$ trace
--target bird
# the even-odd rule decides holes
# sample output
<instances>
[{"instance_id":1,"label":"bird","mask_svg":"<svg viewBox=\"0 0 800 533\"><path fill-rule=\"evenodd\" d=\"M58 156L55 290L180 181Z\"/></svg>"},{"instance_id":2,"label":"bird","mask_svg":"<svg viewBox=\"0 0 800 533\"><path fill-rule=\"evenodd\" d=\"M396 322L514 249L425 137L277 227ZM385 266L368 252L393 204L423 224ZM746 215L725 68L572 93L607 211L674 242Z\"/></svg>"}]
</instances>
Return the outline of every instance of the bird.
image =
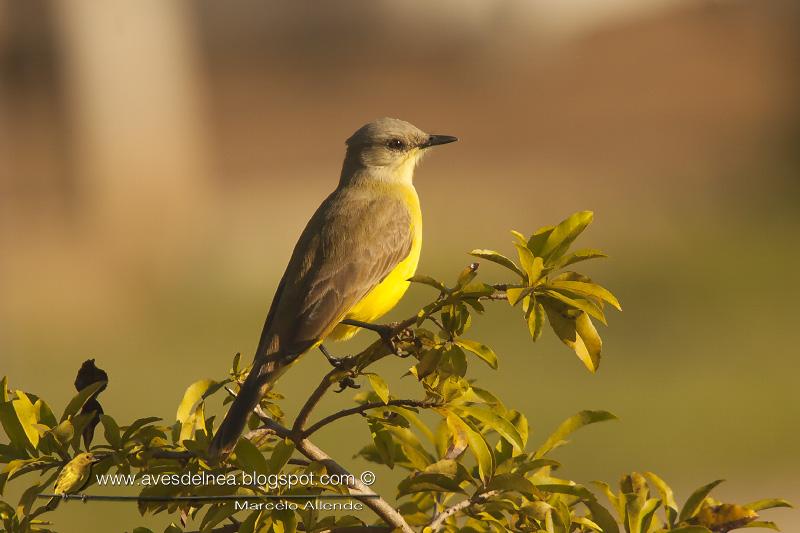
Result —
<instances>
[{"instance_id":1,"label":"bird","mask_svg":"<svg viewBox=\"0 0 800 533\"><path fill-rule=\"evenodd\" d=\"M313 214L299 238L273 298L256 350L252 367L210 444L209 455L215 458L229 454L234 448L250 414L268 388L301 355L318 346L328 355L321 344L324 340L347 340L359 330L359 326L340 323L345 319L369 324L392 309L406 292L419 262L422 239L422 218L419 199L413 184L414 169L430 148L456 141L458 137L426 133L404 120L384 117L365 124L346 140L346 150L338 185Z\"/></svg>"},{"instance_id":2,"label":"bird","mask_svg":"<svg viewBox=\"0 0 800 533\"><path fill-rule=\"evenodd\" d=\"M67 495L78 493L84 489L90 483L91 469L92 465L98 462L100 458L90 452L82 452L77 455L66 464L61 470L56 478L53 491L56 495L48 502L47 506L50 510L55 509L61 499L65 499Z\"/></svg>"}]
</instances>

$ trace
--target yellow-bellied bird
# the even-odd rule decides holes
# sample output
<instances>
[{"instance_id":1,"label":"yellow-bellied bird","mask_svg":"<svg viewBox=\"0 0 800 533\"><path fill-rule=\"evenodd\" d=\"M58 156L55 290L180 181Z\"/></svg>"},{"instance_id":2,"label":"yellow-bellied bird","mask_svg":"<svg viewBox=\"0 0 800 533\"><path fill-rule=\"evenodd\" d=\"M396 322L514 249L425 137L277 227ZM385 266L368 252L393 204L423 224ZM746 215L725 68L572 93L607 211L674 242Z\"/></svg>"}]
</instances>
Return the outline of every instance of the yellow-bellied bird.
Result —
<instances>
[{"instance_id":1,"label":"yellow-bellied bird","mask_svg":"<svg viewBox=\"0 0 800 533\"><path fill-rule=\"evenodd\" d=\"M84 452L77 455L64 466L56 478L54 485L54 493L63 498L67 495L78 493L84 489L90 483L91 469L92 465L101 459L89 452ZM53 497L48 503L47 507L53 509L58 506L59 497Z\"/></svg>"},{"instance_id":2,"label":"yellow-bellied bird","mask_svg":"<svg viewBox=\"0 0 800 533\"><path fill-rule=\"evenodd\" d=\"M396 305L409 286L408 279L415 274L420 254L422 225L419 200L412 182L415 167L424 153L431 147L456 141L456 137L428 134L407 122L391 118L382 118L361 127L346 142L347 148L338 186L321 204L301 234L272 302L255 356L253 367L215 436L209 449L212 456L229 453L234 447L251 412L266 389L294 360L326 339L340 340L353 337L358 327L339 323L344 319L370 322L382 316Z\"/></svg>"}]
</instances>

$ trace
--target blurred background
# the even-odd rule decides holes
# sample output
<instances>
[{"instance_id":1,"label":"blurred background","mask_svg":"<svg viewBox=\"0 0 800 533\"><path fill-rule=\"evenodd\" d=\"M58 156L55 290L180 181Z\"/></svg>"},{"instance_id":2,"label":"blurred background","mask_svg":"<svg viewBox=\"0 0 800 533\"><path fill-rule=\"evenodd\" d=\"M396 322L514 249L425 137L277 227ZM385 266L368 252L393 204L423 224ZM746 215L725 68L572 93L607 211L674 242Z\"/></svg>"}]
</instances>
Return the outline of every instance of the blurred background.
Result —
<instances>
[{"instance_id":1,"label":"blurred background","mask_svg":"<svg viewBox=\"0 0 800 533\"><path fill-rule=\"evenodd\" d=\"M517 311L501 303L476 321L471 336L493 345L502 359L497 372L475 363L472 374L529 417L537 444L563 419L581 409L609 409L622 420L586 429L555 456L567 464L561 473L583 483L597 478L614 483L626 470L656 470L684 497L697 486L724 476L717 498L735 502L778 496L800 502L796 328L800 161L799 4L790 0L646 0L334 2L1 0L0 22L0 374L9 374L11 386L41 394L59 411L73 393L73 377L82 360L94 356L111 377L102 405L121 423L153 414L171 422L186 385L199 378L224 376L236 350L251 358L270 299L303 224L337 181L346 137L367 120L386 115L403 118L430 132L457 135L462 140L428 157L416 177L426 221L420 272L450 280L470 259L465 252L479 246L511 253L510 228L527 233L583 208L596 211L595 223L578 244L604 249L612 258L587 269L621 298L625 312L611 314L601 369L594 376L549 332L533 346ZM370 438L365 423L352 418L341 429L319 434L318 443L359 473L368 464L350 457ZM309 354L280 382L290 414L326 369L320 354ZM140 518L133 505L90 504L95 531L146 524L165 526L164 517ZM86 507L68 504L55 515L62 531L86 531ZM397 395L417 391L401 360L382 367ZM406 317L432 296L426 287L413 287L390 319ZM800 528L798 512L779 510L769 514L789 532ZM379 489L390 491L398 474L379 470ZM371 339L362 335L333 351L348 354ZM320 415L352 402L342 394L320 409ZM486 280L498 279L502 272L487 263L481 269ZM20 485L5 497L15 502Z\"/></svg>"}]
</instances>

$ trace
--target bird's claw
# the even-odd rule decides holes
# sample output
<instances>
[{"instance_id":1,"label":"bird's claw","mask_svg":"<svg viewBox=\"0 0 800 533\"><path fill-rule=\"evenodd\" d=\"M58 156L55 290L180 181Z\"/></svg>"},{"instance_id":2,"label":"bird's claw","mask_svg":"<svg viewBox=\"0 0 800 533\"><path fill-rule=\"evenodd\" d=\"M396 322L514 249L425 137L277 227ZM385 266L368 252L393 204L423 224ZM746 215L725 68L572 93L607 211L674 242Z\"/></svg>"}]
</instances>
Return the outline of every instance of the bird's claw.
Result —
<instances>
[{"instance_id":1,"label":"bird's claw","mask_svg":"<svg viewBox=\"0 0 800 533\"><path fill-rule=\"evenodd\" d=\"M352 356L334 357L324 346L320 344L319 349L323 354L328 362L332 367L336 369L340 369L346 367L348 363L352 360Z\"/></svg>"},{"instance_id":2,"label":"bird's claw","mask_svg":"<svg viewBox=\"0 0 800 533\"><path fill-rule=\"evenodd\" d=\"M346 377L341 379L338 384L340 388L333 392L340 393L344 391L349 388L358 389L360 388L360 385L355 382L352 377Z\"/></svg>"}]
</instances>

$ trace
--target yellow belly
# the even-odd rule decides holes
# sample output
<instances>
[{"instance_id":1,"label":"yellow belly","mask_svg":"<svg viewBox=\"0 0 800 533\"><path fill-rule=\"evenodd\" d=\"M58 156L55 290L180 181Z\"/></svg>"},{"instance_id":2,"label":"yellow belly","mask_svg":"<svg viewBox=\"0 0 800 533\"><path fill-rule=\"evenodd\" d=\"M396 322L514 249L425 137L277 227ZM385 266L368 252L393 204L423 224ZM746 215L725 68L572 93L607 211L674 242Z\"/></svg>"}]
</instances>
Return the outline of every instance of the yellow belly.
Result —
<instances>
[{"instance_id":1,"label":"yellow belly","mask_svg":"<svg viewBox=\"0 0 800 533\"><path fill-rule=\"evenodd\" d=\"M421 215L418 198L414 189L404 191L411 212L413 237L411 249L408 256L402 261L376 286L361 300L350 309L345 318L368 322L373 322L395 307L410 285L407 280L415 274L418 264L421 250L422 224ZM326 338L336 340L344 340L352 337L361 328L339 324L333 330Z\"/></svg>"}]
</instances>

